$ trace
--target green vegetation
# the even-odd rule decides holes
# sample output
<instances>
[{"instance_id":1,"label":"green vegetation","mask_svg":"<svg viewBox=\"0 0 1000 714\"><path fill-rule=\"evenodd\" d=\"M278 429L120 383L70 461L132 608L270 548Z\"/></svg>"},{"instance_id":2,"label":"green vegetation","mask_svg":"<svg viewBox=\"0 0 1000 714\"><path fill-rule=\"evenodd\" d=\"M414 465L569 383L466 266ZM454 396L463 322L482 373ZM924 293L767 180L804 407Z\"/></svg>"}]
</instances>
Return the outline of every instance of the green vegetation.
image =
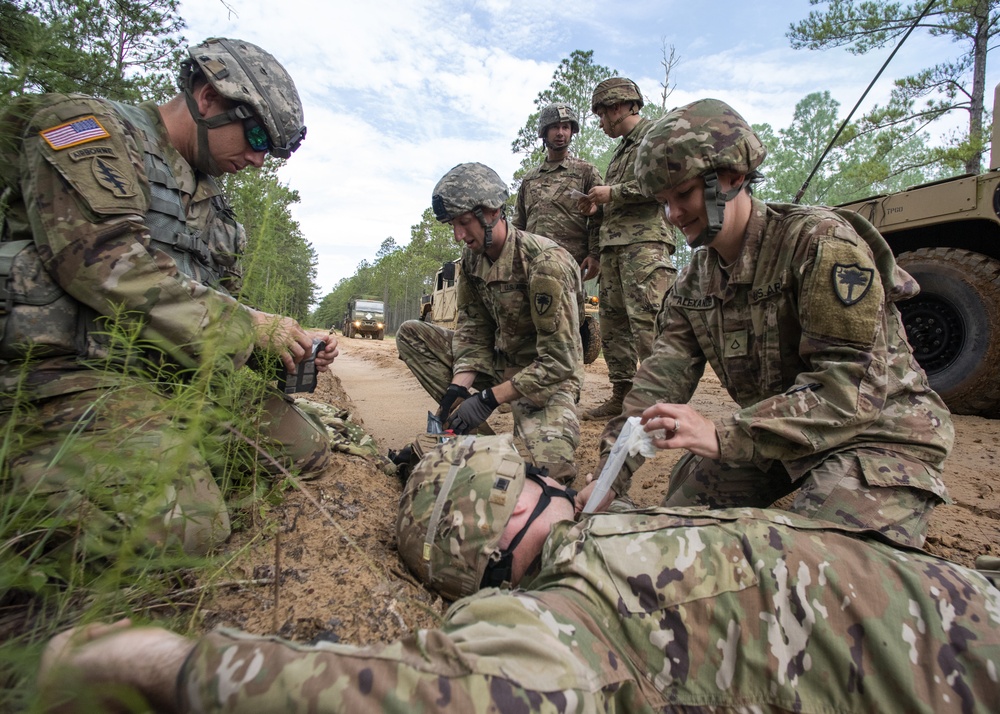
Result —
<instances>
[{"instance_id":1,"label":"green vegetation","mask_svg":"<svg viewBox=\"0 0 1000 714\"><path fill-rule=\"evenodd\" d=\"M896 79L890 100L883 106L876 106L861 119L857 128L859 136L888 135L890 142L899 144L918 134L932 122L955 111L967 113L967 130L927 148L910 160L916 165L941 165L953 172L980 173L982 153L987 149L989 130L984 131L986 80L987 56L993 40L1000 31L999 3L994 0L953 0L931 3L921 0L907 4L885 0L854 1L850 0L811 0L811 4L828 6L822 11L814 9L804 21L792 24L787 34L793 48L821 49L844 47L854 54L861 54L895 44L919 18L918 27L934 36L947 38L960 47L955 56L910 76Z\"/></svg>"}]
</instances>

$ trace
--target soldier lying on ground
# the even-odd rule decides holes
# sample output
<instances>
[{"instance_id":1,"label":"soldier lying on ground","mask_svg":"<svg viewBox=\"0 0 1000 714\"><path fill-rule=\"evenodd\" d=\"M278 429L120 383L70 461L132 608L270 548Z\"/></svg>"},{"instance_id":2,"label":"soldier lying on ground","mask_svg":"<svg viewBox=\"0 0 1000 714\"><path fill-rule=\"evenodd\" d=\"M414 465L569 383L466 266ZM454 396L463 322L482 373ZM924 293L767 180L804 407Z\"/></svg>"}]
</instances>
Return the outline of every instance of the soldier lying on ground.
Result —
<instances>
[{"instance_id":1,"label":"soldier lying on ground","mask_svg":"<svg viewBox=\"0 0 1000 714\"><path fill-rule=\"evenodd\" d=\"M767 152L747 122L723 101L707 99L684 106L658 119L644 136L634 167L641 190L664 205L669 218L695 250L692 261L666 296L657 318L657 338L651 355L643 361L621 414L609 423L600 442L605 459L628 416L642 415L648 430L665 429L656 447L688 449L670 475L666 506L764 507L797 490L791 511L852 527L871 528L904 545L922 546L932 509L947 497L940 470L955 438L950 414L912 355L895 302L914 296L919 286L897 266L886 241L857 214L816 207L762 203L749 192ZM740 409L713 424L688 405L708 363ZM622 469L608 499L627 492L632 473L643 462L639 455ZM589 486L578 502L587 502Z\"/></svg>"},{"instance_id":2,"label":"soldier lying on ground","mask_svg":"<svg viewBox=\"0 0 1000 714\"><path fill-rule=\"evenodd\" d=\"M39 685L49 700L84 709L113 684L136 689L163 711L330 712L646 712L661 711L988 712L1000 701L1000 594L981 574L912 549L890 545L877 533L775 511L745 509L716 511L664 508L575 518L571 496L552 480L526 468L509 437L468 437L446 442L418 463L401 500L397 529L401 556L414 573L446 598L458 597L440 629L421 631L393 644L368 648L329 644L307 646L220 629L194 641L158 628L127 629L127 623L69 631L53 638L42 662ZM518 590L487 587L510 584Z\"/></svg>"},{"instance_id":3,"label":"soldier lying on ground","mask_svg":"<svg viewBox=\"0 0 1000 714\"><path fill-rule=\"evenodd\" d=\"M106 554L124 539L180 545L186 553L201 553L230 535L229 517L217 482L228 469L224 436L218 424L202 429L192 425L217 422L213 392L182 414L169 414L174 383L243 367L254 349L274 356L292 373L320 338L327 342L314 364L325 371L338 352L335 337L305 331L294 319L254 310L237 302L245 237L214 177L262 165L267 153L288 159L306 136L301 102L291 77L271 55L253 44L231 39L212 39L190 47L178 81L182 91L162 106L149 102L137 107L79 94L26 95L13 100L0 117L0 188L3 192L1 263L9 307L0 317L0 422L15 437L8 439L10 472L17 489L43 498L69 532L82 534L83 550ZM305 472L323 469L330 453L325 431L281 394L272 391L259 405L227 405L245 414L259 407L265 444L284 465ZM201 445L193 443L199 433L211 434Z\"/></svg>"}]
</instances>

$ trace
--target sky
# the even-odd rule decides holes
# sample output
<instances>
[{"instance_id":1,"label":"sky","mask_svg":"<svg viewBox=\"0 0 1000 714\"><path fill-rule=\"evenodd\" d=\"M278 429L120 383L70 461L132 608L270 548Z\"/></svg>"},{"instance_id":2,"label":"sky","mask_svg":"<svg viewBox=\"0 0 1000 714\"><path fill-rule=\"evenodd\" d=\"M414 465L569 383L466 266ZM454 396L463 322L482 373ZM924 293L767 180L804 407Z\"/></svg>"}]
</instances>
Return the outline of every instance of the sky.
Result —
<instances>
[{"instance_id":1,"label":"sky","mask_svg":"<svg viewBox=\"0 0 1000 714\"><path fill-rule=\"evenodd\" d=\"M361 260L373 261L380 244L391 235L400 246L409 242L411 225L419 223L437 180L457 163L476 161L488 164L509 182L522 159L509 149L560 61L576 50L594 50L593 61L634 80L649 99L657 100L661 91L663 47L673 45L679 58L670 78L675 87L667 105L679 106L704 97L722 98L752 123L769 123L776 129L790 125L796 103L811 92L828 90L841 105L841 118L852 108L893 48L889 47L858 57L841 48L822 51L792 50L786 34L790 25L809 16L809 0L772 0L766 3L696 3L689 0L637 0L615 4L590 0L539 2L535 0L377 0L363 3L340 0L181 0L180 15L188 22L184 35L192 44L212 35L237 38L258 44L276 57L293 77L303 100L308 137L280 173L281 180L300 193L301 201L291 211L317 254L318 299L355 272ZM919 30L909 37L861 108L888 99L892 79L958 56L969 48ZM990 71L986 87L994 87L1000 76Z\"/></svg>"}]
</instances>

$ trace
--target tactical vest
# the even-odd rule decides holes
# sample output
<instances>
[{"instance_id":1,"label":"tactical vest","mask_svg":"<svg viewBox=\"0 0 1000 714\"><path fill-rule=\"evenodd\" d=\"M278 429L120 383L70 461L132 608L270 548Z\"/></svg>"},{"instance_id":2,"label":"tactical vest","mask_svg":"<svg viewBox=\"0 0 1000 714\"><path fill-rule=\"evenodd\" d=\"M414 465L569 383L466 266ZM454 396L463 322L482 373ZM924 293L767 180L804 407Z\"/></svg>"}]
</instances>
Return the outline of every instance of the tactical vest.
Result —
<instances>
[{"instance_id":1,"label":"tactical vest","mask_svg":"<svg viewBox=\"0 0 1000 714\"><path fill-rule=\"evenodd\" d=\"M240 277L238 259L245 243L244 234L214 179L201 175L199 187L186 212L178 185L158 144L158 133L150 116L141 108L108 101L129 124L140 130L135 140L141 140L144 168L150 187L150 206L145 218L152 245L170 256L184 275L218 290L238 291ZM31 357L73 356L103 358L108 355L106 329L99 324L97 313L67 294L51 277L40 260L33 239L17 237L27 233L27 226L13 227L5 215L0 246L0 360L21 360L28 354L26 346L31 344ZM189 216L205 215L204 230L190 224Z\"/></svg>"}]
</instances>

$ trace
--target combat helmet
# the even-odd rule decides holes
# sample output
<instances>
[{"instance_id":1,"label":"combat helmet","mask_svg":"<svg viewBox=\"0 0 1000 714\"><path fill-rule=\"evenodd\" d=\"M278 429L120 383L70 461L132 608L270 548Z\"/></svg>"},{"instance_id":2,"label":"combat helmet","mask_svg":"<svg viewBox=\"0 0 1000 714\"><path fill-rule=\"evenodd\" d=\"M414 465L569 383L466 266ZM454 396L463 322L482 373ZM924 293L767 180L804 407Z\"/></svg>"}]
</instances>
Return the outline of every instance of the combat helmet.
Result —
<instances>
[{"instance_id":1,"label":"combat helmet","mask_svg":"<svg viewBox=\"0 0 1000 714\"><path fill-rule=\"evenodd\" d=\"M623 102L632 102L637 104L637 109L641 109L644 104L642 95L636 83L626 77L611 77L600 82L595 88L592 95L591 110L596 113L598 108Z\"/></svg>"},{"instance_id":2,"label":"combat helmet","mask_svg":"<svg viewBox=\"0 0 1000 714\"><path fill-rule=\"evenodd\" d=\"M210 128L245 119L257 119L268 135L269 153L279 158L287 158L299 147L306 133L302 104L293 81L285 69L271 54L254 44L237 39L211 38L188 48L189 57L183 61L179 81L180 88L185 93L193 118L198 122L201 135L205 127ZM236 107L217 117L200 118L192 94L193 80L201 75L220 95L236 103Z\"/></svg>"},{"instance_id":3,"label":"combat helmet","mask_svg":"<svg viewBox=\"0 0 1000 714\"><path fill-rule=\"evenodd\" d=\"M697 176L705 179L705 200L708 211L708 227L692 246L708 245L721 227L725 203L733 199L744 186L737 187L728 192L718 191L718 171L730 170L753 179L766 154L766 149L747 121L726 103L716 99L702 99L674 110L655 121L643 138L637 153L635 175L641 191L650 198L663 190L673 188Z\"/></svg>"},{"instance_id":4,"label":"combat helmet","mask_svg":"<svg viewBox=\"0 0 1000 714\"><path fill-rule=\"evenodd\" d=\"M503 209L509 195L507 186L494 170L481 163L463 163L452 168L439 180L432 193L432 208L438 221L448 224L463 213L473 212L485 230L484 249L489 248L492 238L492 229L503 215L503 210L493 223L487 224L482 211L483 207L490 210Z\"/></svg>"},{"instance_id":5,"label":"combat helmet","mask_svg":"<svg viewBox=\"0 0 1000 714\"><path fill-rule=\"evenodd\" d=\"M571 123L571 133L574 135L580 131L579 124L574 111L567 103L559 102L555 102L544 107L539 114L538 129L538 137L544 140L549 126L559 123L566 122Z\"/></svg>"},{"instance_id":6,"label":"combat helmet","mask_svg":"<svg viewBox=\"0 0 1000 714\"><path fill-rule=\"evenodd\" d=\"M491 436L467 436L448 439L428 452L414 468L405 486L400 502L397 524L398 550L407 567L430 588L449 600L471 595L481 588L509 584L512 574L513 552L533 521L547 508L553 496L573 500L572 492L545 484L541 477L545 472L525 463L515 448L512 434ZM499 544L527 480L532 480L541 487L540 499L524 525L504 549Z\"/></svg>"},{"instance_id":7,"label":"combat helmet","mask_svg":"<svg viewBox=\"0 0 1000 714\"><path fill-rule=\"evenodd\" d=\"M397 523L398 551L409 569L429 587L449 599L457 599L476 592L480 587L489 562L500 555L499 542L525 483L525 463L514 447L512 434L484 437L469 436L449 439L430 451L413 469L401 497Z\"/></svg>"}]
</instances>

